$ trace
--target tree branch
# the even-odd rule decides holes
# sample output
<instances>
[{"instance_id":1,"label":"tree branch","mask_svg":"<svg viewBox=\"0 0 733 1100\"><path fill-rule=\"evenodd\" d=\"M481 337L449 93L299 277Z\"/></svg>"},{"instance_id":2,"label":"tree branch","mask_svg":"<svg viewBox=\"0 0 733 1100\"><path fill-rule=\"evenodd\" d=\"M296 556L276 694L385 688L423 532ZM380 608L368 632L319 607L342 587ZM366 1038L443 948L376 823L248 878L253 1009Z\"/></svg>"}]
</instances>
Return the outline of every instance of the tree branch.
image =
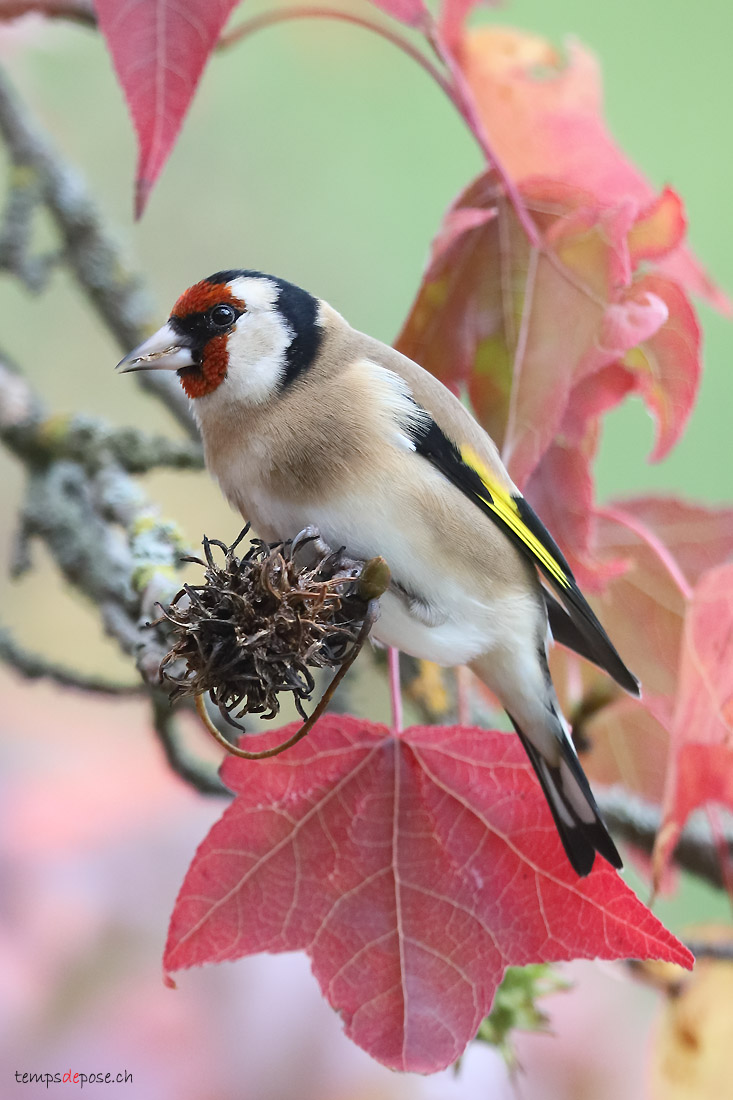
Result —
<instances>
[{"instance_id":1,"label":"tree branch","mask_svg":"<svg viewBox=\"0 0 733 1100\"><path fill-rule=\"evenodd\" d=\"M113 681L59 664L45 657L31 652L18 644L7 630L0 626L0 659L28 680L47 679L61 686L107 696L138 695L145 690L140 682L129 684Z\"/></svg>"},{"instance_id":2,"label":"tree branch","mask_svg":"<svg viewBox=\"0 0 733 1100\"><path fill-rule=\"evenodd\" d=\"M57 18L79 23L91 27L96 27L96 17L91 0L0 0L0 21L10 21L32 13L38 13L47 18Z\"/></svg>"},{"instance_id":3,"label":"tree branch","mask_svg":"<svg viewBox=\"0 0 733 1100\"><path fill-rule=\"evenodd\" d=\"M620 787L596 790L597 801L607 826L619 837L650 855L662 820L661 807L632 794ZM696 817L687 823L674 852L673 859L678 866L719 889L725 888L718 850L708 823L703 819ZM729 853L733 855L733 831L729 828L722 834Z\"/></svg>"},{"instance_id":4,"label":"tree branch","mask_svg":"<svg viewBox=\"0 0 733 1100\"><path fill-rule=\"evenodd\" d=\"M0 68L0 128L14 167L12 194L0 234L4 249L0 254L0 262L34 291L38 290L38 264L28 253L31 237L27 224L41 201L48 210L61 236L64 261L123 351L127 352L156 327L151 299L140 277L128 270L119 245L107 230L97 206L80 176L68 166L29 115ZM160 399L193 439L198 440L198 431L192 418L188 401L176 379L164 372L139 372L138 381L144 389ZM44 271L49 261L43 260Z\"/></svg>"},{"instance_id":5,"label":"tree branch","mask_svg":"<svg viewBox=\"0 0 733 1100\"><path fill-rule=\"evenodd\" d=\"M115 428L100 419L80 414L49 417L17 372L5 365L0 351L0 389L13 394L13 401L21 401L21 409L0 398L0 437L10 450L29 467L44 465L54 460L70 459L92 472L111 460L130 474L144 473L154 468L201 469L204 464L201 445L187 440L172 440L163 436L152 436L133 428Z\"/></svg>"},{"instance_id":6,"label":"tree branch","mask_svg":"<svg viewBox=\"0 0 733 1100\"><path fill-rule=\"evenodd\" d=\"M215 768L187 753L180 740L176 727L174 714L169 699L161 692L155 692L152 697L154 724L155 733L163 749L167 761L172 770L197 791L205 795L233 797L230 790L222 783Z\"/></svg>"}]
</instances>

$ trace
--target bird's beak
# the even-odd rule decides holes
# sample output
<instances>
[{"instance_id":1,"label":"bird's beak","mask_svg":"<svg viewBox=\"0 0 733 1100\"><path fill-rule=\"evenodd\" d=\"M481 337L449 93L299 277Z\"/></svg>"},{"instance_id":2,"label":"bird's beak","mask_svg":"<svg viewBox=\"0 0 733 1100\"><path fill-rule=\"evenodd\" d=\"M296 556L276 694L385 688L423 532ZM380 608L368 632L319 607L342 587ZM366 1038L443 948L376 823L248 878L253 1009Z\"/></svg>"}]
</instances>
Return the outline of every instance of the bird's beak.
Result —
<instances>
[{"instance_id":1,"label":"bird's beak","mask_svg":"<svg viewBox=\"0 0 733 1100\"><path fill-rule=\"evenodd\" d=\"M196 365L191 348L186 345L186 338L174 330L170 324L166 323L154 334L139 345L118 363L116 369L121 373L144 370L178 370Z\"/></svg>"}]
</instances>

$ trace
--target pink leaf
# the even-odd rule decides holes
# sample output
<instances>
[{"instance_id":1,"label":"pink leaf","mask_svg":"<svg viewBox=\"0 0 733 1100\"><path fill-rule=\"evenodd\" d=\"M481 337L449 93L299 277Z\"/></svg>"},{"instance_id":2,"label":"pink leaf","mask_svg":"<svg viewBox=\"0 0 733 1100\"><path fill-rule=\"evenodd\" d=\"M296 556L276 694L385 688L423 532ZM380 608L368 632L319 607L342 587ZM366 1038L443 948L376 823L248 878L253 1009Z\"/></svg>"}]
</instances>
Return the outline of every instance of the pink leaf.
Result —
<instances>
[{"instance_id":1,"label":"pink leaf","mask_svg":"<svg viewBox=\"0 0 733 1100\"><path fill-rule=\"evenodd\" d=\"M477 1030L507 965L582 957L660 957L690 966L691 956L601 859L587 879L578 879L567 862L540 790L515 736L467 728L412 728L396 740L385 727L337 715L320 720L308 739L278 759L256 764L229 758L221 775L238 796L198 850L174 907L164 964L172 970L264 951L307 950L325 996L342 1017L348 1037L391 1068L430 1073L453 1063Z\"/></svg>"},{"instance_id":2,"label":"pink leaf","mask_svg":"<svg viewBox=\"0 0 733 1100\"><path fill-rule=\"evenodd\" d=\"M657 275L647 274L636 283L631 293L631 299L640 303L642 299L660 302L669 315L666 323L639 341L639 346L631 348L623 357L623 364L633 372L637 388L656 423L656 441L651 461L658 461L666 455L682 435L695 403L701 374L700 348L701 344L700 327L693 309L684 291L675 282Z\"/></svg>"},{"instance_id":3,"label":"pink leaf","mask_svg":"<svg viewBox=\"0 0 733 1100\"><path fill-rule=\"evenodd\" d=\"M442 40L450 51L454 53L459 49L463 29L465 21L474 8L480 5L484 7L499 7L503 0L443 0L440 10L438 22L439 30Z\"/></svg>"},{"instance_id":4,"label":"pink leaf","mask_svg":"<svg viewBox=\"0 0 733 1100\"><path fill-rule=\"evenodd\" d=\"M690 311L683 294L671 291L667 280L648 278L632 284L627 237L636 225L636 206L624 202L614 209L599 207L586 193L550 180L535 180L522 194L542 234L542 248L531 249L514 213L490 172L476 179L453 203L434 242L429 264L411 311L396 344L400 350L422 364L456 392L466 387L478 418L496 441L515 481L522 487L563 428L564 417L574 414L571 396L586 378L621 360L660 421L660 438L667 448L682 428L695 395L699 370L694 339L687 344L688 354L675 365L668 349L679 333L692 337ZM583 398L594 424L608 395ZM631 387L618 369L602 381L606 388L611 377L620 397ZM623 359L638 346L636 358Z\"/></svg>"},{"instance_id":5,"label":"pink leaf","mask_svg":"<svg viewBox=\"0 0 733 1100\"><path fill-rule=\"evenodd\" d=\"M684 777L684 798L692 797L694 783L687 765L674 760L683 750L672 738L678 719L672 720L685 681L679 670L685 659L684 639L693 587L708 571L733 557L733 509L703 507L672 498L648 497L624 501L597 518L596 552L626 562L626 571L608 584L594 608L632 669L640 676L644 693L640 701L623 698L602 709L585 729L594 750L584 762L590 775L603 783L620 782L639 793L659 801L665 785L664 780L671 744L672 752L670 783L676 773ZM609 688L599 673L585 675L588 697ZM699 722L690 722L687 737L694 739ZM696 743L702 758L710 752ZM579 702L576 697L568 702L569 711ZM718 759L711 767L721 767Z\"/></svg>"},{"instance_id":6,"label":"pink leaf","mask_svg":"<svg viewBox=\"0 0 733 1100\"><path fill-rule=\"evenodd\" d=\"M633 199L644 218L632 241L633 259L663 257L664 272L685 286L688 291L706 297L716 308L730 314L731 302L713 284L689 250L678 247L684 228L684 217L678 197L668 190L658 199L648 181L617 146L607 129L603 115L601 74L595 55L576 41L568 41L561 52L543 38L508 28L490 27L465 34L457 48L460 62L474 96L479 114L495 150L511 178L520 185L535 178L548 176L591 193L599 203L611 207Z\"/></svg>"},{"instance_id":7,"label":"pink leaf","mask_svg":"<svg viewBox=\"0 0 733 1100\"><path fill-rule=\"evenodd\" d=\"M172 149L206 63L237 0L95 0L100 28L106 39L118 78L124 92L137 134L139 151L135 207L138 218L144 209L151 190Z\"/></svg>"},{"instance_id":8,"label":"pink leaf","mask_svg":"<svg viewBox=\"0 0 733 1100\"><path fill-rule=\"evenodd\" d=\"M714 800L733 810L733 564L725 564L705 574L694 590L685 621L680 669L680 684L673 721L671 772L667 786L664 822L655 856L656 871L660 872L689 814L700 805Z\"/></svg>"},{"instance_id":9,"label":"pink leaf","mask_svg":"<svg viewBox=\"0 0 733 1100\"><path fill-rule=\"evenodd\" d=\"M632 264L635 268L641 260L660 260L667 256L681 244L686 233L687 223L681 199L671 188L668 187L641 212L629 235L629 245Z\"/></svg>"},{"instance_id":10,"label":"pink leaf","mask_svg":"<svg viewBox=\"0 0 733 1100\"><path fill-rule=\"evenodd\" d=\"M394 18L412 27L420 27L425 23L428 12L422 0L370 0L373 4Z\"/></svg>"},{"instance_id":11,"label":"pink leaf","mask_svg":"<svg viewBox=\"0 0 733 1100\"><path fill-rule=\"evenodd\" d=\"M620 783L628 790L658 804L662 801L670 747L668 708L665 700L656 700L645 691L641 701L624 695L600 710L584 728L584 733L591 746L591 751L583 757L583 766L594 782L610 786Z\"/></svg>"},{"instance_id":12,"label":"pink leaf","mask_svg":"<svg viewBox=\"0 0 733 1100\"><path fill-rule=\"evenodd\" d=\"M689 585L694 586L707 571L733 557L733 508L707 506L673 497L641 496L618 502L617 509L640 522L657 537L673 556Z\"/></svg>"},{"instance_id":13,"label":"pink leaf","mask_svg":"<svg viewBox=\"0 0 733 1100\"><path fill-rule=\"evenodd\" d=\"M627 515L622 504L598 517L597 544L599 553L627 563L627 570L609 585L598 602L596 609L610 634L641 681L645 692L673 699L676 690L682 631L686 603L687 585L674 561L674 547L667 546L646 526L642 508L633 515ZM684 505L680 504L680 513L684 514Z\"/></svg>"}]
</instances>

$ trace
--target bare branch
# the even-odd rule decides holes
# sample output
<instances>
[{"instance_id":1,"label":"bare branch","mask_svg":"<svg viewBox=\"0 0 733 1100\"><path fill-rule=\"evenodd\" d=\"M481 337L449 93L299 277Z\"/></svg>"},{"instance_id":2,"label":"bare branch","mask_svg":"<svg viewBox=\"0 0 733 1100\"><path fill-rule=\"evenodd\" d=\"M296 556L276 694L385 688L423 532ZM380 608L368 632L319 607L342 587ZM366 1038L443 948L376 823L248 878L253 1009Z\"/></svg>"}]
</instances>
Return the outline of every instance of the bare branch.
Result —
<instances>
[{"instance_id":1,"label":"bare branch","mask_svg":"<svg viewBox=\"0 0 733 1100\"><path fill-rule=\"evenodd\" d=\"M117 696L124 695L139 695L145 690L141 682L131 684L121 683L64 666L38 654L33 653L18 644L7 630L0 627L0 659L10 666L27 679L48 679L61 686L97 694Z\"/></svg>"},{"instance_id":2,"label":"bare branch","mask_svg":"<svg viewBox=\"0 0 733 1100\"><path fill-rule=\"evenodd\" d=\"M59 18L96 28L96 18L91 0L0 0L0 21L10 21L32 13L37 13L49 18Z\"/></svg>"},{"instance_id":3,"label":"bare branch","mask_svg":"<svg viewBox=\"0 0 733 1100\"><path fill-rule=\"evenodd\" d=\"M6 242L2 262L29 285L33 285L34 261L27 253L29 234L25 231L23 219L29 217L39 195L48 210L61 236L64 260L102 319L126 353L156 327L152 302L139 277L128 270L118 243L107 230L97 206L80 176L64 162L49 140L32 120L0 69L0 131L5 141L14 167L13 198L6 209L5 224L0 234L0 242ZM192 438L198 439L198 432L190 412L189 403L175 378L163 372L141 372L140 384L162 401ZM22 199L23 188L29 188L29 198Z\"/></svg>"},{"instance_id":4,"label":"bare branch","mask_svg":"<svg viewBox=\"0 0 733 1100\"><path fill-rule=\"evenodd\" d=\"M619 786L596 791L597 801L607 825L619 837L650 855L662 820L661 809L658 805L639 798ZM719 851L707 822L695 816L687 823L674 852L673 859L678 866L719 889L725 889L719 855ZM729 829L722 834L730 855L733 855L733 832Z\"/></svg>"},{"instance_id":5,"label":"bare branch","mask_svg":"<svg viewBox=\"0 0 733 1100\"><path fill-rule=\"evenodd\" d=\"M231 793L220 780L216 770L211 766L187 753L181 743L176 727L175 718L169 699L162 692L156 692L152 698L154 723L154 730L163 749L167 761L172 770L201 794L231 797Z\"/></svg>"},{"instance_id":6,"label":"bare branch","mask_svg":"<svg viewBox=\"0 0 733 1100\"><path fill-rule=\"evenodd\" d=\"M169 600L178 588L177 578L181 557L188 548L177 526L163 519L119 461L120 456L134 469L144 468L149 459L176 459L179 465L195 462L190 447L116 431L96 420L90 432L75 419L52 430L55 421L44 418L40 401L24 378L0 362L0 437L24 462L28 470L27 492L21 510L21 530L16 557L19 568L29 567L28 543L35 537L45 542L66 581L99 607L105 627L124 651L133 655L146 682L157 686L159 664L168 647L160 629L146 629L146 622L157 617L156 600Z\"/></svg>"},{"instance_id":7,"label":"bare branch","mask_svg":"<svg viewBox=\"0 0 733 1100\"><path fill-rule=\"evenodd\" d=\"M201 446L189 440L172 440L163 436L152 436L132 428L116 429L100 419L80 414L65 417L57 416L47 417L24 379L4 364L0 352L0 438L26 465L33 467L63 458L76 461L92 472L112 460L128 473L144 473L154 468L199 469L204 466Z\"/></svg>"},{"instance_id":8,"label":"bare branch","mask_svg":"<svg viewBox=\"0 0 733 1100\"><path fill-rule=\"evenodd\" d=\"M686 945L697 960L704 959L723 961L733 961L733 943L716 941L717 942L693 941L686 941Z\"/></svg>"}]
</instances>

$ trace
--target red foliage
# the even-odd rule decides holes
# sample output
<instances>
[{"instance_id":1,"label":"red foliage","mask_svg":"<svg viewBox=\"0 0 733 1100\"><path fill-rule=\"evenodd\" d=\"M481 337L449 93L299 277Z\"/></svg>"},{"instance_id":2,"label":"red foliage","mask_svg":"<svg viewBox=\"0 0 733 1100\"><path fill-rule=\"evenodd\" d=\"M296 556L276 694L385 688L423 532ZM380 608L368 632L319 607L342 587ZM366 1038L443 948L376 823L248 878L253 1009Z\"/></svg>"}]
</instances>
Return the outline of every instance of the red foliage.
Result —
<instances>
[{"instance_id":1,"label":"red foliage","mask_svg":"<svg viewBox=\"0 0 733 1100\"><path fill-rule=\"evenodd\" d=\"M664 824L655 856L655 876L659 882L683 825L691 811L713 800L733 809L733 753L729 729L733 714L733 682L730 677L733 610L730 597L733 567L725 563L733 557L733 509L717 509L668 498L647 497L624 501L599 516L598 551L626 568L609 583L595 603L602 620L645 686L641 700L619 699L606 706L586 724L585 731L594 750L583 762L591 778L607 783L623 783L626 788L664 805ZM603 690L601 673L584 671L583 692ZM566 676L561 666L568 658L555 658L553 664L560 683Z\"/></svg>"},{"instance_id":2,"label":"red foliage","mask_svg":"<svg viewBox=\"0 0 733 1100\"><path fill-rule=\"evenodd\" d=\"M108 45L116 72L126 98L138 138L138 161L135 209L138 217L143 211L152 188L172 149L206 63L237 0L136 0L122 4L117 0L95 0L99 25Z\"/></svg>"},{"instance_id":3,"label":"red foliage","mask_svg":"<svg viewBox=\"0 0 733 1100\"><path fill-rule=\"evenodd\" d=\"M422 0L371 0L379 8L400 21L412 27L418 27L425 23L427 15L427 9Z\"/></svg>"},{"instance_id":4,"label":"red foliage","mask_svg":"<svg viewBox=\"0 0 733 1100\"><path fill-rule=\"evenodd\" d=\"M671 728L671 755L664 802L664 821L655 852L656 874L661 874L687 817L698 806L713 801L733 810L733 565L726 564L704 574L691 596L684 625L679 673L679 687Z\"/></svg>"},{"instance_id":5,"label":"red foliage","mask_svg":"<svg viewBox=\"0 0 733 1100\"><path fill-rule=\"evenodd\" d=\"M450 209L435 240L425 277L396 345L456 391L467 390L476 414L500 447L508 469L555 535L583 585L596 590L619 570L613 563L600 563L597 550L592 468L602 416L631 392L638 392L658 423L654 459L665 455L682 433L694 403L699 380L699 327L684 292L671 279L649 272L639 275L633 265L679 245L679 224L668 214L678 206L668 190L654 207L639 208L631 199L607 208L589 193L549 179L522 186L523 198L542 235L539 249L531 248L512 209L490 173L482 175L462 193ZM557 494L557 483L572 485L574 490Z\"/></svg>"},{"instance_id":6,"label":"red foliage","mask_svg":"<svg viewBox=\"0 0 733 1100\"><path fill-rule=\"evenodd\" d=\"M307 950L325 996L342 1016L347 1034L377 1059L396 1069L431 1072L452 1063L473 1036L507 965L582 957L667 959L689 967L692 957L601 859L587 878L580 881L568 864L541 792L515 736L479 729L414 727L395 739L385 727L336 714L321 720L307 739L285 755L258 765L231 758L223 764L222 777L238 796L200 846L174 909L164 961L169 971L264 951Z\"/></svg>"},{"instance_id":7,"label":"red foliage","mask_svg":"<svg viewBox=\"0 0 733 1100\"><path fill-rule=\"evenodd\" d=\"M603 205L612 206L631 201L637 208L655 214L648 233L681 238L684 228L684 215L678 199L669 200L667 191L659 201L648 181L616 145L604 122L600 68L594 55L576 40L568 41L561 52L543 38L507 28L483 28L455 40L456 53L474 95L482 121L505 168L518 183L545 177L591 192ZM664 272L727 313L732 309L729 300L715 287L691 253L682 248L663 259ZM653 242L649 242L647 255L655 256ZM669 254L669 242L662 249Z\"/></svg>"}]
</instances>

